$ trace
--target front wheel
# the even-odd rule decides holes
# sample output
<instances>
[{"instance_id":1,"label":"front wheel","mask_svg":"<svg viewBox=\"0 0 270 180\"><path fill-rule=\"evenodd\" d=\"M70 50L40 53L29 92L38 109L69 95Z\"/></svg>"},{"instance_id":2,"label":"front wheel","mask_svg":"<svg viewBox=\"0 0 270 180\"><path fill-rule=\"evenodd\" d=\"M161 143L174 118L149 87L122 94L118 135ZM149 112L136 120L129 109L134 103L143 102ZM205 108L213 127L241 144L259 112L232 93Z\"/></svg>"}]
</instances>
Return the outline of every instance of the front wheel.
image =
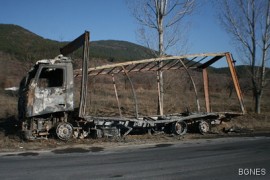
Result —
<instances>
[{"instance_id":1,"label":"front wheel","mask_svg":"<svg viewBox=\"0 0 270 180\"><path fill-rule=\"evenodd\" d=\"M56 134L59 139L66 141L70 139L72 137L73 133L73 126L69 123L65 122L61 122L63 123L58 124L56 130Z\"/></svg>"}]
</instances>

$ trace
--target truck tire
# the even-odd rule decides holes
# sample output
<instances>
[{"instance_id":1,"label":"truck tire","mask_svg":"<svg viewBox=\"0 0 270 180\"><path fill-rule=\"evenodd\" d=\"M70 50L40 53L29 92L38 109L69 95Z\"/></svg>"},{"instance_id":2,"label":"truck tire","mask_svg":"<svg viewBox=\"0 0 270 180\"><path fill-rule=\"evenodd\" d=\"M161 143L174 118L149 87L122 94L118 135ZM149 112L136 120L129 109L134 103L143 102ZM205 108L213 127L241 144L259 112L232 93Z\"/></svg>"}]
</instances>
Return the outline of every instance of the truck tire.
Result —
<instances>
[{"instance_id":1,"label":"truck tire","mask_svg":"<svg viewBox=\"0 0 270 180\"><path fill-rule=\"evenodd\" d=\"M61 122L63 123L60 123L57 125L56 132L57 137L62 140L66 141L70 139L72 137L73 133L73 126L69 123L65 122Z\"/></svg>"},{"instance_id":2,"label":"truck tire","mask_svg":"<svg viewBox=\"0 0 270 180\"><path fill-rule=\"evenodd\" d=\"M187 126L186 122L182 121L183 122L177 122L173 123L172 128L173 133L177 135L184 135L187 131Z\"/></svg>"},{"instance_id":3,"label":"truck tire","mask_svg":"<svg viewBox=\"0 0 270 180\"><path fill-rule=\"evenodd\" d=\"M198 127L201 134L204 134L209 132L210 128L210 124L206 121L203 120L199 122Z\"/></svg>"}]
</instances>

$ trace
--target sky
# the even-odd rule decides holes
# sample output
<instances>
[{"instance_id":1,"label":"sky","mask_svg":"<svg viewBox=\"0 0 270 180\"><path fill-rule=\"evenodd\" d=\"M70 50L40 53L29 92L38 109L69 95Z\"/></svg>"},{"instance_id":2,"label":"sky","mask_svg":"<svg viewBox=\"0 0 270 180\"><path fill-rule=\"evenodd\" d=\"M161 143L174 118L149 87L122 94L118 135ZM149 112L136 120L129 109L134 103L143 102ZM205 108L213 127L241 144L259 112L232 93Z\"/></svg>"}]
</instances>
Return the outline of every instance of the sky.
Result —
<instances>
[{"instance_id":1,"label":"sky","mask_svg":"<svg viewBox=\"0 0 270 180\"><path fill-rule=\"evenodd\" d=\"M30 0L0 0L0 23L5 24L16 24L44 38L60 41L70 41L82 34L85 30L90 31L90 41L103 40L123 40L139 44L136 35L139 25L131 14L124 0L48 0L44 1ZM188 54L212 52L228 52L235 53L235 49L232 45L230 37L226 33L219 24L212 6L209 0L201 0L200 6L189 19L192 23L187 34L189 41L189 45ZM219 67L226 66L225 60L215 65Z\"/></svg>"}]
</instances>

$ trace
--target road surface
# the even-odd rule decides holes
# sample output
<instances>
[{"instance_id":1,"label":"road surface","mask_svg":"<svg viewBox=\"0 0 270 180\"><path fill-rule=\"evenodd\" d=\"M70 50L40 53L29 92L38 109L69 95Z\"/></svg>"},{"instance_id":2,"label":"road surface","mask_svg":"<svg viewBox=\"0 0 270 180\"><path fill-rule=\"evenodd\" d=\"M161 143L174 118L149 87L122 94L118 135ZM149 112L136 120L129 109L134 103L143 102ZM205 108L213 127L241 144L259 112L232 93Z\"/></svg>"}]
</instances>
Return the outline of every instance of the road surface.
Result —
<instances>
[{"instance_id":1,"label":"road surface","mask_svg":"<svg viewBox=\"0 0 270 180\"><path fill-rule=\"evenodd\" d=\"M243 137L241 138L228 138L201 140L194 140L170 144L158 144L110 148L104 149L100 147L76 148L57 150L50 152L36 152L12 153L0 153L0 180L11 179L24 179L28 180L35 179L57 180L62 179L78 180L87 179L201 179L266 179L270 180L270 137Z\"/></svg>"}]
</instances>

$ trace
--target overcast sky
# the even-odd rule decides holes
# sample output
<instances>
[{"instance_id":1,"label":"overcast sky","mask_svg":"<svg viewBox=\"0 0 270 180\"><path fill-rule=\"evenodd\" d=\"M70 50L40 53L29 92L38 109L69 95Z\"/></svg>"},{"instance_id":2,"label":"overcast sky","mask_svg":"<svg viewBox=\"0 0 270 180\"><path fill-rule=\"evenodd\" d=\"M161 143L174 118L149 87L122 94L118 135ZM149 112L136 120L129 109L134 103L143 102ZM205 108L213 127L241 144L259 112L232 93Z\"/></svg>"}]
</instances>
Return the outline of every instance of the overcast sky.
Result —
<instances>
[{"instance_id":1,"label":"overcast sky","mask_svg":"<svg viewBox=\"0 0 270 180\"><path fill-rule=\"evenodd\" d=\"M42 1L34 0L1 0L0 11L0 23L7 24L15 24L23 27L45 38L61 41L70 41L82 34L86 30L91 31L91 40L109 40L107 39L130 41L128 42L138 43L136 36L136 30L138 29L138 25L126 5L124 0L46 0ZM230 52L235 53L235 50L228 35L219 25L210 2L206 0L200 0L204 2L198 9L189 19L192 23L191 24L190 30L187 35L189 38L189 54L211 52ZM225 66L226 64L221 62L216 66Z\"/></svg>"}]
</instances>

